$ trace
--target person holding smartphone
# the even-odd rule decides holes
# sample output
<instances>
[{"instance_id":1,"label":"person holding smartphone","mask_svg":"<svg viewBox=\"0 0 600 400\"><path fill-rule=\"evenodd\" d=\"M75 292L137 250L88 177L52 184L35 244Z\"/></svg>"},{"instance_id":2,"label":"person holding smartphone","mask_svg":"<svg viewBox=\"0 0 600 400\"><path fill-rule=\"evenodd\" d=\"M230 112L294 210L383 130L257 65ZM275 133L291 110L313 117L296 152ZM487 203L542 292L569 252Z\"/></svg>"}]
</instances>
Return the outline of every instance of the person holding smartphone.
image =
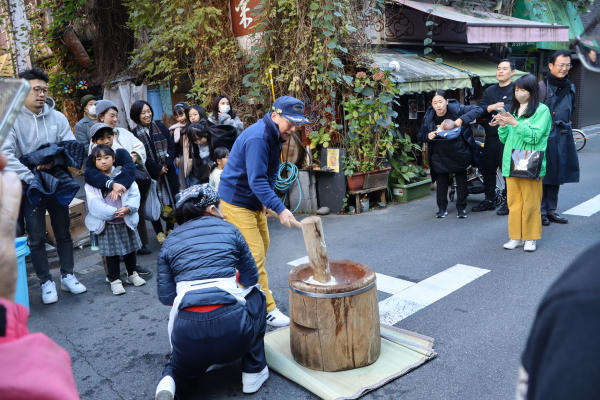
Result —
<instances>
[{"instance_id":1,"label":"person holding smartphone","mask_svg":"<svg viewBox=\"0 0 600 400\"><path fill-rule=\"evenodd\" d=\"M494 201L496 185L496 173L497 169L502 167L502 157L504 149L504 144L499 140L498 133L498 126L490 123L495 120L495 116L501 111L506 113L512 102L514 94L514 84L512 80L515 70L514 61L506 59L500 62L497 67L496 76L498 83L491 86L486 89L479 103L483 111L482 115L486 120L484 127L486 135L482 156L484 188L485 200L470 209L474 212L493 210L497 209ZM506 215L510 212L505 201L500 206L496 213L499 215Z\"/></svg>"}]
</instances>

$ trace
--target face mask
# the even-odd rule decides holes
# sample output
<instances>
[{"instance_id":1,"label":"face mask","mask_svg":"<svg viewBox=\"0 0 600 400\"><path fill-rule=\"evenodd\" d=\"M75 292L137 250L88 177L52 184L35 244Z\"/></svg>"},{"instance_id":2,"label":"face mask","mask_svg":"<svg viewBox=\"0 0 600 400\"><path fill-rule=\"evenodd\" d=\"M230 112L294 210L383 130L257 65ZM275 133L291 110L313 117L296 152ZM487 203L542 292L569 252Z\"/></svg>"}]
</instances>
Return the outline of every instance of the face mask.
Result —
<instances>
[{"instance_id":1,"label":"face mask","mask_svg":"<svg viewBox=\"0 0 600 400\"><path fill-rule=\"evenodd\" d=\"M96 116L97 114L96 110L96 106L94 105L92 105L88 107L88 114L92 116Z\"/></svg>"},{"instance_id":2,"label":"face mask","mask_svg":"<svg viewBox=\"0 0 600 400\"><path fill-rule=\"evenodd\" d=\"M526 92L517 92L516 94L515 92L515 97L519 103L524 104L522 103L527 103L530 97L530 93Z\"/></svg>"},{"instance_id":3,"label":"face mask","mask_svg":"<svg viewBox=\"0 0 600 400\"><path fill-rule=\"evenodd\" d=\"M223 113L227 113L229 112L231 108L230 105L220 105L219 108L219 112Z\"/></svg>"}]
</instances>

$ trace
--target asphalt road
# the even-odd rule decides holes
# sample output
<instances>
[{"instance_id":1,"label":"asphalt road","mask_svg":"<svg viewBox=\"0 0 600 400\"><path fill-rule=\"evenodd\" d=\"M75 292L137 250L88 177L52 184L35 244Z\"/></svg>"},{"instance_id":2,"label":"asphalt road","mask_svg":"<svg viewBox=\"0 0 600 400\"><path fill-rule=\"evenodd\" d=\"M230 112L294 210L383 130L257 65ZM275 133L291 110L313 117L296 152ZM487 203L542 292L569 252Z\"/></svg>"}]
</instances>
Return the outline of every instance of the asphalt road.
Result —
<instances>
[{"instance_id":1,"label":"asphalt road","mask_svg":"<svg viewBox=\"0 0 600 400\"><path fill-rule=\"evenodd\" d=\"M449 207L449 216L444 219L433 218L437 210L434 195L424 199L352 216L329 215L322 218L330 258L344 258L366 263L380 273L410 281L417 282L458 264L488 269L490 272L401 321L395 326L435 338L435 347L438 357L423 366L367 395L364 399L513 399L519 359L539 301L544 292L577 255L600 239L599 214L588 217L569 216L570 224L545 227L536 252L527 254L521 249L509 252L501 247L507 240L507 221L493 212L470 213L465 220L457 220L453 202ZM78 388L82 399L152 399L169 349L166 331L169 308L161 305L157 299L154 275L143 288L126 285L127 295L113 296L105 280L99 256L86 248L76 251L76 272L89 291L80 295L59 292L58 304L42 305L39 286L34 275L29 278L31 307L30 330L44 332L70 352ZM207 374L198 381L197 399L316 399L310 392L274 372L259 392L254 395L244 395L241 390L241 370L238 362ZM271 240L267 266L272 289L280 309L288 314L287 275L291 267L286 263L306 255L300 231L287 229L271 218L270 224ZM563 185L559 199L559 213L600 194L597 172L600 168L600 139L592 138L579 154L582 172L580 183ZM139 262L154 271L159 246L155 241L152 245L153 254L139 257ZM469 208L482 200L482 195L469 196ZM380 300L390 295L380 292Z\"/></svg>"}]
</instances>

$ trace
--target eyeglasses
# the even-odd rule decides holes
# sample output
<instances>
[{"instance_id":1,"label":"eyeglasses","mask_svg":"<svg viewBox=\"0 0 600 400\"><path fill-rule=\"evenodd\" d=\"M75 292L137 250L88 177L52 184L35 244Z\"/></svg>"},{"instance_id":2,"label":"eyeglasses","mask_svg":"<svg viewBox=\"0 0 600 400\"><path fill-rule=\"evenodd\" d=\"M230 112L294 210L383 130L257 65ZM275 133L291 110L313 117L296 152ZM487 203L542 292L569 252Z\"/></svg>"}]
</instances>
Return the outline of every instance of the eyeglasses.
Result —
<instances>
[{"instance_id":1,"label":"eyeglasses","mask_svg":"<svg viewBox=\"0 0 600 400\"><path fill-rule=\"evenodd\" d=\"M562 69L566 68L568 69L572 68L572 64L554 64L557 68Z\"/></svg>"},{"instance_id":2,"label":"eyeglasses","mask_svg":"<svg viewBox=\"0 0 600 400\"><path fill-rule=\"evenodd\" d=\"M289 124L291 126L289 127L294 127L299 128L300 126L300 124L290 120L286 118L285 118Z\"/></svg>"},{"instance_id":3,"label":"eyeglasses","mask_svg":"<svg viewBox=\"0 0 600 400\"><path fill-rule=\"evenodd\" d=\"M34 87L32 89L35 94L40 94L40 93L44 94L48 94L48 88L46 87Z\"/></svg>"}]
</instances>

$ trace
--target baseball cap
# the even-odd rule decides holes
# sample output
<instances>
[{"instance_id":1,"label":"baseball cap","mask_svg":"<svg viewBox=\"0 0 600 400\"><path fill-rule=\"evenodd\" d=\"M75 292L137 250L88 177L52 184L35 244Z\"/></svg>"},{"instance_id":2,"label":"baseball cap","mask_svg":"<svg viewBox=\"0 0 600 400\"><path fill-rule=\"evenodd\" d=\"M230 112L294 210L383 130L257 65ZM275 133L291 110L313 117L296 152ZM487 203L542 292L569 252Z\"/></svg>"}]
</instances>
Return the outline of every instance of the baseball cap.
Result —
<instances>
[{"instance_id":1,"label":"baseball cap","mask_svg":"<svg viewBox=\"0 0 600 400\"><path fill-rule=\"evenodd\" d=\"M272 110L290 121L297 123L311 123L304 115L304 111L305 107L303 102L291 96L282 96L275 100L272 107Z\"/></svg>"}]
</instances>

